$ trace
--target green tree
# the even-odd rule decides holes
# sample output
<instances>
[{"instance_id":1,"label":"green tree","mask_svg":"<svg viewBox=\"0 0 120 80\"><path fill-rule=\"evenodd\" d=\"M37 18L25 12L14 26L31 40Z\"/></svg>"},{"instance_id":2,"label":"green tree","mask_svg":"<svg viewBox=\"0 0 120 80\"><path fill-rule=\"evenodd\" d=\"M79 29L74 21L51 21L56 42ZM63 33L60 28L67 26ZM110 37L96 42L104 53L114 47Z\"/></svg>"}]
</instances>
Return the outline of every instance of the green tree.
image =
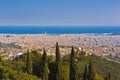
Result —
<instances>
[{"instance_id":1,"label":"green tree","mask_svg":"<svg viewBox=\"0 0 120 80\"><path fill-rule=\"evenodd\" d=\"M92 63L91 58L89 64L88 70L89 68L88 79L89 80L96 80L95 77L95 71L93 65L93 61Z\"/></svg>"},{"instance_id":2,"label":"green tree","mask_svg":"<svg viewBox=\"0 0 120 80\"><path fill-rule=\"evenodd\" d=\"M104 80L112 80L111 77L110 71L106 76Z\"/></svg>"},{"instance_id":3,"label":"green tree","mask_svg":"<svg viewBox=\"0 0 120 80\"><path fill-rule=\"evenodd\" d=\"M2 69L0 65L0 80L8 80L8 73L7 69L3 68ZM5 70L4 71L4 69L5 69Z\"/></svg>"},{"instance_id":4,"label":"green tree","mask_svg":"<svg viewBox=\"0 0 120 80\"><path fill-rule=\"evenodd\" d=\"M42 66L41 67L42 63L41 65L42 59L42 55L36 50L32 50L31 54L32 52L32 57L33 69L33 75L36 75L38 77L42 77L42 71L40 73L40 70L42 70Z\"/></svg>"},{"instance_id":5,"label":"green tree","mask_svg":"<svg viewBox=\"0 0 120 80\"><path fill-rule=\"evenodd\" d=\"M95 79L96 80L104 80L104 78L100 75L97 73L96 72Z\"/></svg>"},{"instance_id":6,"label":"green tree","mask_svg":"<svg viewBox=\"0 0 120 80\"><path fill-rule=\"evenodd\" d=\"M26 72L31 75L32 75L32 69L33 71L32 67L33 69L32 61L31 54L28 49L27 53L27 57L26 64Z\"/></svg>"},{"instance_id":7,"label":"green tree","mask_svg":"<svg viewBox=\"0 0 120 80\"><path fill-rule=\"evenodd\" d=\"M70 80L79 80L78 77L77 71L76 62L77 61L76 58L76 54L74 50L74 47L72 47L70 57Z\"/></svg>"},{"instance_id":8,"label":"green tree","mask_svg":"<svg viewBox=\"0 0 120 80\"><path fill-rule=\"evenodd\" d=\"M48 80L48 76L49 72L47 61L47 54L45 49L43 49L43 52L44 50L42 59L43 65L43 73L42 80Z\"/></svg>"},{"instance_id":9,"label":"green tree","mask_svg":"<svg viewBox=\"0 0 120 80\"><path fill-rule=\"evenodd\" d=\"M58 42L56 44L56 63L55 61L56 67L56 80L62 80L62 65L60 53Z\"/></svg>"},{"instance_id":10,"label":"green tree","mask_svg":"<svg viewBox=\"0 0 120 80\"><path fill-rule=\"evenodd\" d=\"M108 76L105 76L104 80L108 80Z\"/></svg>"},{"instance_id":11,"label":"green tree","mask_svg":"<svg viewBox=\"0 0 120 80\"><path fill-rule=\"evenodd\" d=\"M0 50L0 63L2 60L1 54L2 54Z\"/></svg>"},{"instance_id":12,"label":"green tree","mask_svg":"<svg viewBox=\"0 0 120 80\"><path fill-rule=\"evenodd\" d=\"M88 75L87 66L85 64L85 69L83 75L83 80L88 80Z\"/></svg>"}]
</instances>

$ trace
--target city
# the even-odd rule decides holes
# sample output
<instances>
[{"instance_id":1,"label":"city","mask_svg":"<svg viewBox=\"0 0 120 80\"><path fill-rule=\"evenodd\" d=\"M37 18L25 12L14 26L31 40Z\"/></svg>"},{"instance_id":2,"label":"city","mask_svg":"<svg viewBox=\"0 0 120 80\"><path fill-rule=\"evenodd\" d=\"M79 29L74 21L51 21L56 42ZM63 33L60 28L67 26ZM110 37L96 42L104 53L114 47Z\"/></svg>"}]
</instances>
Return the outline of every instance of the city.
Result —
<instances>
[{"instance_id":1,"label":"city","mask_svg":"<svg viewBox=\"0 0 120 80\"><path fill-rule=\"evenodd\" d=\"M120 35L101 34L58 34L60 35L56 34L0 34L0 50L6 58L6 59L12 57L18 53L26 53L28 49L33 50L37 50L42 53L42 49L45 47L47 49L48 55L55 55L55 43L58 42L59 42L61 51L61 53L63 56L69 54L71 49L71 46L73 46L77 49L75 50L79 49L85 51L89 53L92 53L98 56L101 56L105 58L106 56L113 55L111 56L120 58Z\"/></svg>"}]
</instances>

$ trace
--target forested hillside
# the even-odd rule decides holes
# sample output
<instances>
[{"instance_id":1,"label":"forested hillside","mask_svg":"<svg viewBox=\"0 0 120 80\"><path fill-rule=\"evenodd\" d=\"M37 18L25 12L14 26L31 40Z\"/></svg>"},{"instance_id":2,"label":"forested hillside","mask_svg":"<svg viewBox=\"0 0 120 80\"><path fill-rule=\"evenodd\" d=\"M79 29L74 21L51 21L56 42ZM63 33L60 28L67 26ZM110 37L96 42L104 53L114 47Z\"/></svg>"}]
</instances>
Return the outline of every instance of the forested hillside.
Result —
<instances>
[{"instance_id":1,"label":"forested hillside","mask_svg":"<svg viewBox=\"0 0 120 80\"><path fill-rule=\"evenodd\" d=\"M48 56L45 47L43 50L43 54L42 54L35 50L28 50L27 53L23 54L24 55L19 56L12 60L4 60L1 56L0 61L0 80L119 80L120 78L120 64L110 61L105 60L100 57L93 55L88 55L86 56L84 51L80 51L79 55L75 49L74 51L74 47L71 48L71 52L69 55L61 56L61 55L58 43L56 43L56 51L55 56Z\"/></svg>"}]
</instances>

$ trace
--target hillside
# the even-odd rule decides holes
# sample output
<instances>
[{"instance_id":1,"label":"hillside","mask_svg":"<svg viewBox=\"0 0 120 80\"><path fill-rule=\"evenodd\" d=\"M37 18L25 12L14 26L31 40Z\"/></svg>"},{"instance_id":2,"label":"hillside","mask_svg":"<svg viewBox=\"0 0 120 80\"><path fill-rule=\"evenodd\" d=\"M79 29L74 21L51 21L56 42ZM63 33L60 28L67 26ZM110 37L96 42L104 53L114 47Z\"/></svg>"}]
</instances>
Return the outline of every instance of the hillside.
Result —
<instances>
[{"instance_id":1,"label":"hillside","mask_svg":"<svg viewBox=\"0 0 120 80\"><path fill-rule=\"evenodd\" d=\"M27 74L26 71L26 64L27 56L26 54L20 55L22 56L17 57L13 60L12 61L8 60L2 60L0 64L0 74L3 76L0 76L4 79L2 80L6 79L15 80L21 80L22 77L22 80L40 80L41 77L42 79L42 73L41 71L43 70L42 65L42 59L43 59L41 54L35 50L33 51L31 51L31 56L33 64L33 74L31 75ZM104 79L109 72L111 76L111 78L113 80L119 80L120 78L120 71L119 67L120 69L120 64L110 61L104 59L100 57L94 55L88 56L87 56L83 54L78 54L76 58L76 63L77 67L76 68L78 73L77 74L79 78L79 80L83 80L83 76L85 68L85 64L88 68L90 60L92 60L94 69L95 70L95 74L96 80L106 80ZM70 54L68 55L64 55L66 56L61 57L62 63L62 74L63 80L69 80L70 73L69 69L70 71ZM55 61L55 56L47 56L47 60L49 72L50 72L49 75L49 80L56 80L55 77L56 72Z\"/></svg>"},{"instance_id":2,"label":"hillside","mask_svg":"<svg viewBox=\"0 0 120 80\"><path fill-rule=\"evenodd\" d=\"M106 74L110 72L111 74L112 80L119 80L120 78L119 74L120 76L120 71L119 67L120 69L120 64L110 61L103 59L100 57L94 55L90 56L87 56L87 57L84 55L78 55L77 60L78 58L77 65L77 69L81 77L84 71L85 65L89 66L87 65L89 65L89 61L91 58L94 64L94 68L96 72L97 73L102 77L104 78L106 75ZM69 59L70 59L69 55L65 56L64 55L63 62L64 64L69 65Z\"/></svg>"},{"instance_id":3,"label":"hillside","mask_svg":"<svg viewBox=\"0 0 120 80\"><path fill-rule=\"evenodd\" d=\"M24 72L14 70L9 68L10 67L5 66L1 66L0 64L0 80L42 80L32 75L28 75L27 73L22 73Z\"/></svg>"}]
</instances>

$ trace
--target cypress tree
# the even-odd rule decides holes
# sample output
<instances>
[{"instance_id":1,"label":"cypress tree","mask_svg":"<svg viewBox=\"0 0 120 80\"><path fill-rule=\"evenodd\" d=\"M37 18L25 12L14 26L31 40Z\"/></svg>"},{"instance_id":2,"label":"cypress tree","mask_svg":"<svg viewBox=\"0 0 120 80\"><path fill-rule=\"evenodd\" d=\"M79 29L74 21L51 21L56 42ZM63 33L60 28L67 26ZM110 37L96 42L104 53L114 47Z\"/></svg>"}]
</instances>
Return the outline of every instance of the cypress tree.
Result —
<instances>
[{"instance_id":1,"label":"cypress tree","mask_svg":"<svg viewBox=\"0 0 120 80\"><path fill-rule=\"evenodd\" d=\"M95 73L92 61L90 59L89 65L88 69L89 68L88 80L95 80Z\"/></svg>"},{"instance_id":2,"label":"cypress tree","mask_svg":"<svg viewBox=\"0 0 120 80\"><path fill-rule=\"evenodd\" d=\"M0 63L2 61L1 52L0 50Z\"/></svg>"},{"instance_id":3,"label":"cypress tree","mask_svg":"<svg viewBox=\"0 0 120 80\"><path fill-rule=\"evenodd\" d=\"M26 72L31 75L32 75L32 69L33 71L32 67L33 69L32 60L31 56L32 58L30 51L29 53L29 49L27 52L27 56L26 65Z\"/></svg>"},{"instance_id":4,"label":"cypress tree","mask_svg":"<svg viewBox=\"0 0 120 80\"><path fill-rule=\"evenodd\" d=\"M108 80L108 76L107 75L104 79L104 80Z\"/></svg>"},{"instance_id":5,"label":"cypress tree","mask_svg":"<svg viewBox=\"0 0 120 80\"><path fill-rule=\"evenodd\" d=\"M108 80L111 80L111 75L109 71L108 76Z\"/></svg>"},{"instance_id":6,"label":"cypress tree","mask_svg":"<svg viewBox=\"0 0 120 80\"><path fill-rule=\"evenodd\" d=\"M2 59L0 55L0 64L2 61Z\"/></svg>"},{"instance_id":7,"label":"cypress tree","mask_svg":"<svg viewBox=\"0 0 120 80\"><path fill-rule=\"evenodd\" d=\"M112 80L111 77L110 71L106 76L104 80Z\"/></svg>"},{"instance_id":8,"label":"cypress tree","mask_svg":"<svg viewBox=\"0 0 120 80\"><path fill-rule=\"evenodd\" d=\"M88 75L87 66L85 64L85 69L83 75L83 80L88 80Z\"/></svg>"},{"instance_id":9,"label":"cypress tree","mask_svg":"<svg viewBox=\"0 0 120 80\"><path fill-rule=\"evenodd\" d=\"M72 47L70 57L70 80L79 80L77 76L78 74L77 75L76 62L76 54L74 50L74 47Z\"/></svg>"},{"instance_id":10,"label":"cypress tree","mask_svg":"<svg viewBox=\"0 0 120 80\"><path fill-rule=\"evenodd\" d=\"M42 80L48 80L48 76L49 72L47 61L47 54L45 49L44 48L43 52L44 50L42 59L43 65L43 73Z\"/></svg>"},{"instance_id":11,"label":"cypress tree","mask_svg":"<svg viewBox=\"0 0 120 80\"><path fill-rule=\"evenodd\" d=\"M56 44L56 63L55 61L56 67L56 80L62 80L62 65L60 53L58 42Z\"/></svg>"}]
</instances>

